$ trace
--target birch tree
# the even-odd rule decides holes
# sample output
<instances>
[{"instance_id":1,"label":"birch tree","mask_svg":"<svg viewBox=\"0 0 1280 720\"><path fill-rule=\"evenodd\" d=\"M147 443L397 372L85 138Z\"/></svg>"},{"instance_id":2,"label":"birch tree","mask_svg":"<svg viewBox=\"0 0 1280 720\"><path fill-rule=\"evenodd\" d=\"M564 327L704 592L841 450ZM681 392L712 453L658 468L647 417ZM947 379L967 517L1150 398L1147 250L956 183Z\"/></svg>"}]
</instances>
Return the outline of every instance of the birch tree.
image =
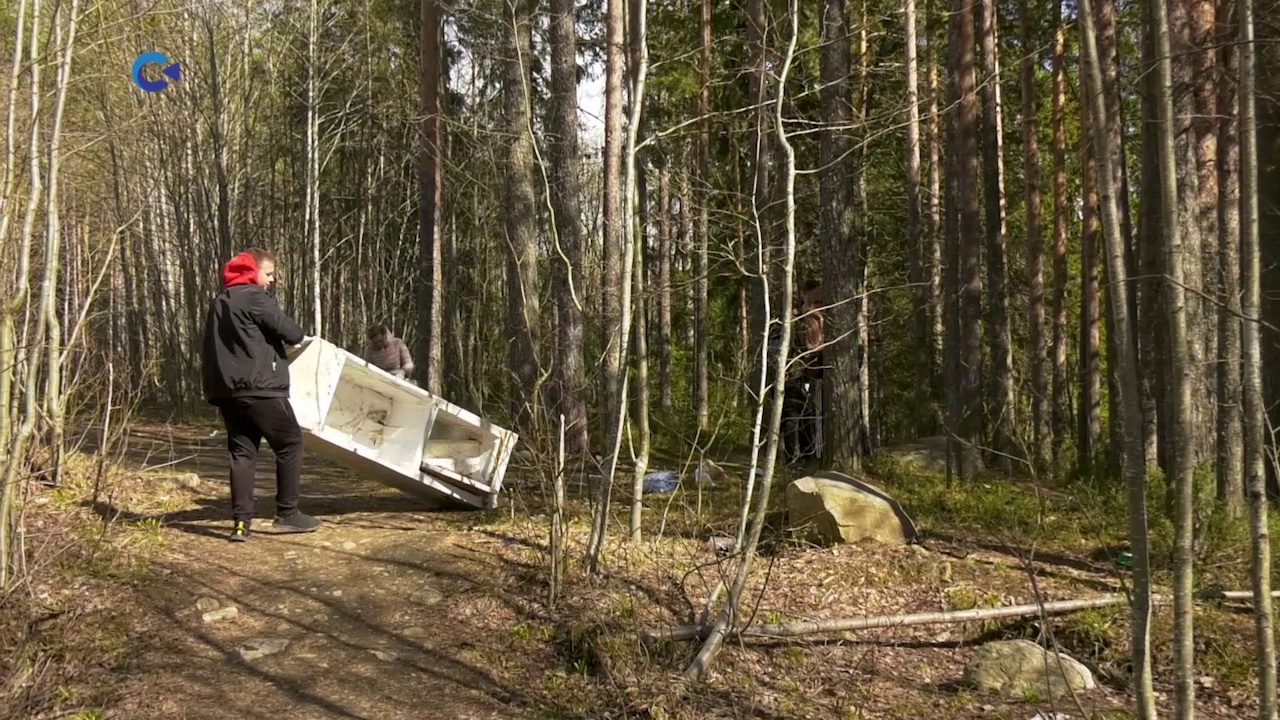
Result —
<instances>
[{"instance_id":1,"label":"birch tree","mask_svg":"<svg viewBox=\"0 0 1280 720\"><path fill-rule=\"evenodd\" d=\"M1108 272L1113 281L1114 301L1109 304L1116 335L1112 340L1117 346L1117 403L1122 413L1121 434L1123 439L1122 466L1128 492L1130 545L1133 558L1134 593L1131 608L1131 656L1139 715L1145 720L1155 718L1150 646L1151 593L1145 492L1146 478L1141 430L1142 418L1137 379L1137 349L1128 299L1128 280L1115 177L1112 171L1114 138L1109 138L1101 63L1097 47L1092 0L1082 0L1080 13L1082 49L1085 60L1084 69L1088 91L1084 93L1093 145L1097 150L1097 173Z\"/></svg>"},{"instance_id":2,"label":"birch tree","mask_svg":"<svg viewBox=\"0 0 1280 720\"><path fill-rule=\"evenodd\" d=\"M1271 591L1271 562L1265 462L1266 449L1264 427L1266 421L1261 373L1263 359L1259 323L1261 316L1261 258L1259 218L1258 149L1256 118L1256 55L1253 0L1238 0L1239 66L1238 104L1240 149L1241 242L1242 340L1244 459L1245 484L1248 494L1252 534L1251 555L1260 719L1273 720L1277 717L1276 685L1277 681L1276 658Z\"/></svg>"},{"instance_id":3,"label":"birch tree","mask_svg":"<svg viewBox=\"0 0 1280 720\"><path fill-rule=\"evenodd\" d=\"M1175 488L1174 598L1174 715L1180 720L1194 718L1193 618L1192 595L1192 526L1194 503L1191 389L1192 371L1188 340L1183 268L1185 257L1181 228L1178 223L1178 168L1176 152L1169 13L1163 2L1151 3L1156 55L1159 158L1166 303L1170 365L1168 431L1171 439L1170 476Z\"/></svg>"}]
</instances>

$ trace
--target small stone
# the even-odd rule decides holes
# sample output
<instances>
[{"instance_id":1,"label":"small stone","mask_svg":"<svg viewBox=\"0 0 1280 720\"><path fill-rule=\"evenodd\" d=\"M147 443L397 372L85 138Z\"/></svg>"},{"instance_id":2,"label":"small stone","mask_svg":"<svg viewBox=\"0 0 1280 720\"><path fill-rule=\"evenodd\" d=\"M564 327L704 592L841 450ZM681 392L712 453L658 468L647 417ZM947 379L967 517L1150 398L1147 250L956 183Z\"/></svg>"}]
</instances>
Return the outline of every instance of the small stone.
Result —
<instances>
[{"instance_id":1,"label":"small stone","mask_svg":"<svg viewBox=\"0 0 1280 720\"><path fill-rule=\"evenodd\" d=\"M1196 682L1202 687L1206 689L1211 689L1215 687L1216 681L1214 677L1208 675L1204 675L1197 678Z\"/></svg>"},{"instance_id":2,"label":"small stone","mask_svg":"<svg viewBox=\"0 0 1280 720\"><path fill-rule=\"evenodd\" d=\"M177 476L176 479L181 486L194 489L199 487L202 481L198 474L190 472L188 472Z\"/></svg>"},{"instance_id":3,"label":"small stone","mask_svg":"<svg viewBox=\"0 0 1280 720\"><path fill-rule=\"evenodd\" d=\"M343 593L344 592L340 590L336 590L332 592L332 596L335 597L342 597Z\"/></svg>"},{"instance_id":4,"label":"small stone","mask_svg":"<svg viewBox=\"0 0 1280 720\"><path fill-rule=\"evenodd\" d=\"M345 541L342 545L342 550L353 550L358 547L356 543L351 541Z\"/></svg>"},{"instance_id":5,"label":"small stone","mask_svg":"<svg viewBox=\"0 0 1280 720\"><path fill-rule=\"evenodd\" d=\"M210 597L202 597L197 600L196 605L197 609L203 613L210 612L216 610L221 606L217 599Z\"/></svg>"},{"instance_id":6,"label":"small stone","mask_svg":"<svg viewBox=\"0 0 1280 720\"><path fill-rule=\"evenodd\" d=\"M379 660L386 662L393 662L399 658L395 653L377 650L370 650Z\"/></svg>"},{"instance_id":7,"label":"small stone","mask_svg":"<svg viewBox=\"0 0 1280 720\"><path fill-rule=\"evenodd\" d=\"M332 547L332 543L328 541L318 541L316 544L321 547Z\"/></svg>"},{"instance_id":8,"label":"small stone","mask_svg":"<svg viewBox=\"0 0 1280 720\"><path fill-rule=\"evenodd\" d=\"M237 649L241 658L247 662L283 651L289 644L289 640L276 638L253 638L246 641L245 645Z\"/></svg>"},{"instance_id":9,"label":"small stone","mask_svg":"<svg viewBox=\"0 0 1280 720\"><path fill-rule=\"evenodd\" d=\"M204 612L202 616L202 621L208 623L232 619L238 616L238 608L234 606L228 606L211 611Z\"/></svg>"},{"instance_id":10,"label":"small stone","mask_svg":"<svg viewBox=\"0 0 1280 720\"><path fill-rule=\"evenodd\" d=\"M327 614L320 613L315 615L312 619L312 623L318 624L326 622L328 619Z\"/></svg>"},{"instance_id":11,"label":"small stone","mask_svg":"<svg viewBox=\"0 0 1280 720\"><path fill-rule=\"evenodd\" d=\"M285 553L283 557L286 559L295 559L298 557L298 553L294 551L290 551Z\"/></svg>"},{"instance_id":12,"label":"small stone","mask_svg":"<svg viewBox=\"0 0 1280 720\"><path fill-rule=\"evenodd\" d=\"M276 627L277 632L288 632L291 628L290 623L286 622L280 622Z\"/></svg>"},{"instance_id":13,"label":"small stone","mask_svg":"<svg viewBox=\"0 0 1280 720\"><path fill-rule=\"evenodd\" d=\"M408 638L419 639L427 637L428 634L426 629L418 626L412 626L403 630L403 635Z\"/></svg>"},{"instance_id":14,"label":"small stone","mask_svg":"<svg viewBox=\"0 0 1280 720\"><path fill-rule=\"evenodd\" d=\"M430 586L425 586L412 594L409 599L413 602L424 605L433 605L439 603L443 598L443 594L435 588Z\"/></svg>"}]
</instances>

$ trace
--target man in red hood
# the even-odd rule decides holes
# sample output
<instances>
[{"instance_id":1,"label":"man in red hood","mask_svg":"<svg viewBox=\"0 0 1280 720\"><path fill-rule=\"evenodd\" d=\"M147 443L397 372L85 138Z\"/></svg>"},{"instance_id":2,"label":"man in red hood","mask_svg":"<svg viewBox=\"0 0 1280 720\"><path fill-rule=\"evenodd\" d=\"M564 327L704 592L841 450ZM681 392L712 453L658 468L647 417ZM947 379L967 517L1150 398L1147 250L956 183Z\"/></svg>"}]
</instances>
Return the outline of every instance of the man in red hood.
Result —
<instances>
[{"instance_id":1,"label":"man in red hood","mask_svg":"<svg viewBox=\"0 0 1280 720\"><path fill-rule=\"evenodd\" d=\"M275 255L259 248L250 248L233 257L222 269L223 289L213 300L207 312L202 369L207 402L218 407L225 424L230 465L233 527L230 540L247 541L255 507L254 498L256 460L261 441L264 437L276 456L276 518L272 527L285 532L310 532L320 527L317 519L298 511L303 436L289 400L290 380L286 349L303 341L303 329L280 308L268 290L275 282Z\"/></svg>"}]
</instances>

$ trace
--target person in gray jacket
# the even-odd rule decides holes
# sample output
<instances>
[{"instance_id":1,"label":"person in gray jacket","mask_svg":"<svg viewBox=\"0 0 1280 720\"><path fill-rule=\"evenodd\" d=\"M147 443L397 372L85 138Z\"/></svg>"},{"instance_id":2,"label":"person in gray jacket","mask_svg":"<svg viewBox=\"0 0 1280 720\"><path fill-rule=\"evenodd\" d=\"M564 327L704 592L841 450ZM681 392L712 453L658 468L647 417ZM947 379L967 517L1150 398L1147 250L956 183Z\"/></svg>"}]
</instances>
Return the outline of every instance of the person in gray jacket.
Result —
<instances>
[{"instance_id":1,"label":"person in gray jacket","mask_svg":"<svg viewBox=\"0 0 1280 720\"><path fill-rule=\"evenodd\" d=\"M407 344L401 339L395 336L385 324L375 324L366 331L367 342L363 356L366 361L401 379L408 379L415 367Z\"/></svg>"}]
</instances>

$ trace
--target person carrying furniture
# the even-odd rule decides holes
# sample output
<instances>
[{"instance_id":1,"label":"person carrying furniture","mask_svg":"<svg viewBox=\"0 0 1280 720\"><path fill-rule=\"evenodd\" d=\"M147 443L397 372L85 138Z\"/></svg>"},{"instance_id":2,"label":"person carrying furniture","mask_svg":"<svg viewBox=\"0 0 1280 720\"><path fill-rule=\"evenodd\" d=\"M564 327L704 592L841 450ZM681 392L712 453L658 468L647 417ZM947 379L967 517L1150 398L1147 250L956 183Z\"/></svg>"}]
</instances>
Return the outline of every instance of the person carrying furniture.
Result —
<instances>
[{"instance_id":1,"label":"person carrying furniture","mask_svg":"<svg viewBox=\"0 0 1280 720\"><path fill-rule=\"evenodd\" d=\"M407 379L415 368L408 345L401 339L395 336L385 324L375 324L368 328L366 335L367 342L362 359L401 379Z\"/></svg>"},{"instance_id":2,"label":"person carrying furniture","mask_svg":"<svg viewBox=\"0 0 1280 720\"><path fill-rule=\"evenodd\" d=\"M290 402L290 377L286 348L303 342L305 332L279 306L269 290L275 283L275 255L265 250L251 247L232 258L222 267L222 288L209 305L204 333L202 367L203 385L207 401L219 409L226 429L230 472L233 528L229 540L240 542L248 540L255 509L254 495L256 462L261 440L266 439L276 458L276 517L272 528L285 532L309 532L318 529L321 521L298 510L303 442L303 435Z\"/></svg>"}]
</instances>

